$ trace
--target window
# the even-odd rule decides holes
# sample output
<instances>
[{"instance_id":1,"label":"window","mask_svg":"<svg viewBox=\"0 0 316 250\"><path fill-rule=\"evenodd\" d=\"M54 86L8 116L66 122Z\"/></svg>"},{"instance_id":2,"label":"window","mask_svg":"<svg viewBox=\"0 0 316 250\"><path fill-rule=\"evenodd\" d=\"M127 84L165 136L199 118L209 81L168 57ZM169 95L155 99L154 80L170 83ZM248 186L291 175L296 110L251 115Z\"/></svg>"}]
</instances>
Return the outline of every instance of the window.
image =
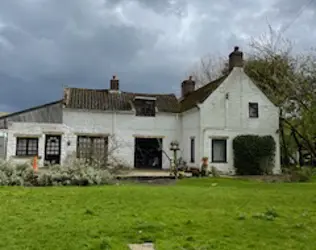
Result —
<instances>
[{"instance_id":1,"label":"window","mask_svg":"<svg viewBox=\"0 0 316 250\"><path fill-rule=\"evenodd\" d=\"M137 116L143 116L154 117L156 112L155 111L155 100L148 100L142 99L138 99L133 103L135 103L136 115Z\"/></svg>"},{"instance_id":2,"label":"window","mask_svg":"<svg viewBox=\"0 0 316 250\"><path fill-rule=\"evenodd\" d=\"M226 163L227 161L227 140L225 139L212 139L212 162L217 163Z\"/></svg>"},{"instance_id":3,"label":"window","mask_svg":"<svg viewBox=\"0 0 316 250\"><path fill-rule=\"evenodd\" d=\"M101 162L105 164L107 160L108 155L108 138L106 137L83 136L78 136L77 141L77 158L84 159L88 161L89 162L96 161Z\"/></svg>"},{"instance_id":4,"label":"window","mask_svg":"<svg viewBox=\"0 0 316 250\"><path fill-rule=\"evenodd\" d=\"M17 138L16 147L16 155L19 156L34 156L38 155L38 138Z\"/></svg>"},{"instance_id":5,"label":"window","mask_svg":"<svg viewBox=\"0 0 316 250\"><path fill-rule=\"evenodd\" d=\"M195 162L195 138L191 137L190 140L190 162L193 163Z\"/></svg>"},{"instance_id":6,"label":"window","mask_svg":"<svg viewBox=\"0 0 316 250\"><path fill-rule=\"evenodd\" d=\"M259 116L259 114L258 103L249 103L249 117L252 118L258 118Z\"/></svg>"}]
</instances>

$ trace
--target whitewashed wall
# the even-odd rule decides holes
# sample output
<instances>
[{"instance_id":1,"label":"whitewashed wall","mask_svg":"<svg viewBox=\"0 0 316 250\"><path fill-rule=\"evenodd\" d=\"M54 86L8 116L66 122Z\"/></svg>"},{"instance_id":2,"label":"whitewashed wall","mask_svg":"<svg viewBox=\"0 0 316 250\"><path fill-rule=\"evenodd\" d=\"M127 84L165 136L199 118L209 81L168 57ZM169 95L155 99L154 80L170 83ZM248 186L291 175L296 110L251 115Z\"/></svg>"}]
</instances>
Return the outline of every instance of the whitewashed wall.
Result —
<instances>
[{"instance_id":1,"label":"whitewashed wall","mask_svg":"<svg viewBox=\"0 0 316 250\"><path fill-rule=\"evenodd\" d=\"M17 137L35 137L39 139L39 145L38 143L39 153L39 157L38 162L39 166L43 166L44 155L45 145L45 134L59 134L62 136L61 149L61 160L65 159L68 149L67 143L68 139L72 134L71 129L66 126L62 124L38 123L30 123L12 122L9 127L8 130L7 160L10 160L18 163L29 162L33 160L33 157L26 157L16 156L16 145Z\"/></svg>"},{"instance_id":2,"label":"whitewashed wall","mask_svg":"<svg viewBox=\"0 0 316 250\"><path fill-rule=\"evenodd\" d=\"M252 81L248 77L241 68L234 68L230 75L226 79L201 106L201 116L202 130L204 141L204 155L208 155L211 160L211 150L210 137L228 137L227 144L227 151L228 163L209 163L215 166L220 170L224 172L234 171L233 160L232 139L238 135L246 134L271 135L275 139L277 146L275 169L273 170L276 172L280 171L280 160L279 137L277 133L279 126L279 109L273 105ZM257 102L259 106L259 118L249 118L248 102Z\"/></svg>"},{"instance_id":3,"label":"whitewashed wall","mask_svg":"<svg viewBox=\"0 0 316 250\"><path fill-rule=\"evenodd\" d=\"M200 112L198 108L194 108L190 110L185 112L181 115L182 134L180 142L181 148L181 155L186 162L189 167L199 167L202 155L201 154L200 141L201 143L200 136ZM190 162L191 158L191 146L190 141L192 137L194 138L195 142L195 158L194 162Z\"/></svg>"},{"instance_id":4,"label":"whitewashed wall","mask_svg":"<svg viewBox=\"0 0 316 250\"><path fill-rule=\"evenodd\" d=\"M115 135L115 144L119 144L119 147L113 146L117 148L114 152L117 157L126 164L130 166L134 166L134 141L135 137L163 137L163 150L171 157L171 153L169 147L171 141L176 139L179 140L179 135L180 121L177 114L159 113L154 117L136 117L133 112L120 112L116 113L104 112L88 112L75 110L65 109L63 113L63 121L65 125L73 129L73 133L70 138L71 144L72 146L68 148L68 153L76 150L76 134L104 134ZM169 168L169 161L167 156L163 153L163 169Z\"/></svg>"}]
</instances>

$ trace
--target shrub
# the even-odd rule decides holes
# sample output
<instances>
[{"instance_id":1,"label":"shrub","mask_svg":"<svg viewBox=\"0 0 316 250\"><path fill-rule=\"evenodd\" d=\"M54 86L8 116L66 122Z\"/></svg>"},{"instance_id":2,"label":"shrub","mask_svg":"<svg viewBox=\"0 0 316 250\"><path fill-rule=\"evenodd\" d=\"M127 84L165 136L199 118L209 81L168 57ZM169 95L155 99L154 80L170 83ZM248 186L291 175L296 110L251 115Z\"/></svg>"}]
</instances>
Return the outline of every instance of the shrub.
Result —
<instances>
[{"instance_id":1,"label":"shrub","mask_svg":"<svg viewBox=\"0 0 316 250\"><path fill-rule=\"evenodd\" d=\"M40 186L63 185L63 186L74 185L80 186L97 185L102 185L112 183L113 178L110 172L97 166L93 166L86 164L82 161L78 160L74 160L71 164L64 166L57 165L55 166L50 166L47 171L43 171L39 172L38 178L38 182Z\"/></svg>"},{"instance_id":2,"label":"shrub","mask_svg":"<svg viewBox=\"0 0 316 250\"><path fill-rule=\"evenodd\" d=\"M212 176L216 178L220 177L220 174L217 168L213 166L211 166L211 170Z\"/></svg>"},{"instance_id":3,"label":"shrub","mask_svg":"<svg viewBox=\"0 0 316 250\"><path fill-rule=\"evenodd\" d=\"M234 158L234 164L237 174L242 175L253 175L270 174L274 163L274 159L276 147L276 144L272 136L243 135L241 135L234 138L233 142Z\"/></svg>"},{"instance_id":4,"label":"shrub","mask_svg":"<svg viewBox=\"0 0 316 250\"><path fill-rule=\"evenodd\" d=\"M2 162L4 161L0 162L0 185L3 186L32 186L36 185L36 181L37 177L32 168L31 165L25 164L13 164L10 162Z\"/></svg>"},{"instance_id":5,"label":"shrub","mask_svg":"<svg viewBox=\"0 0 316 250\"><path fill-rule=\"evenodd\" d=\"M289 182L307 182L311 180L313 176L313 169L310 167L297 167L293 168L290 168L285 170L285 180Z\"/></svg>"},{"instance_id":6,"label":"shrub","mask_svg":"<svg viewBox=\"0 0 316 250\"><path fill-rule=\"evenodd\" d=\"M13 164L10 162L4 162L0 163L0 185L3 186L60 186L75 185L79 186L96 185L110 184L114 180L111 174L108 170L95 166L88 165L78 160L74 160L71 164L64 166L50 166L46 169L39 169L39 173L35 173L31 165L25 164L21 165Z\"/></svg>"}]
</instances>

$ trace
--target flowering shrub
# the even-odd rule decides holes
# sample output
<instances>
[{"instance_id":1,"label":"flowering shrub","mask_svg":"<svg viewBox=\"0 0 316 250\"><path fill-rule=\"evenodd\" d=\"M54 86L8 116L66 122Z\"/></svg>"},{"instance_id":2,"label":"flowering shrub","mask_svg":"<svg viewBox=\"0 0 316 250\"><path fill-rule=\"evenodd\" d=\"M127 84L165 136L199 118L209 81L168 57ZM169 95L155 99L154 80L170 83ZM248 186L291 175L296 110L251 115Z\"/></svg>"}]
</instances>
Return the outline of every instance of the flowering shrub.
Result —
<instances>
[{"instance_id":1,"label":"flowering shrub","mask_svg":"<svg viewBox=\"0 0 316 250\"><path fill-rule=\"evenodd\" d=\"M11 162L0 162L0 186L60 186L75 185L79 186L111 184L113 181L113 176L107 169L103 169L97 166L91 166L79 160L75 160L64 166L50 166L44 169L39 169L39 173L35 173L31 165L27 164L15 164Z\"/></svg>"}]
</instances>

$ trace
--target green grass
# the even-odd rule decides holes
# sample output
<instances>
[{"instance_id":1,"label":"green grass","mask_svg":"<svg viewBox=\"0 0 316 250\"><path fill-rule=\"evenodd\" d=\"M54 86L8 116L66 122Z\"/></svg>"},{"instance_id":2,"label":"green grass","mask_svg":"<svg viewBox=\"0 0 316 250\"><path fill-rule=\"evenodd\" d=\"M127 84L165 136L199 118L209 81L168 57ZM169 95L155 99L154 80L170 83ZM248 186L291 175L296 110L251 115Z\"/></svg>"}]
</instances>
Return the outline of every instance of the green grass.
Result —
<instances>
[{"instance_id":1,"label":"green grass","mask_svg":"<svg viewBox=\"0 0 316 250\"><path fill-rule=\"evenodd\" d=\"M176 185L160 186L131 184L119 186L89 187L24 188L10 187L0 188L0 249L13 250L22 250L32 249L36 250L103 249L125 250L128 243L134 243L148 241L153 241L158 249L176 250L185 249L278 249L282 250L287 249L316 249L316 183L294 184L271 184L249 181L226 179L215 180L211 179L200 179L182 180ZM270 216L265 212L273 210Z\"/></svg>"}]
</instances>

